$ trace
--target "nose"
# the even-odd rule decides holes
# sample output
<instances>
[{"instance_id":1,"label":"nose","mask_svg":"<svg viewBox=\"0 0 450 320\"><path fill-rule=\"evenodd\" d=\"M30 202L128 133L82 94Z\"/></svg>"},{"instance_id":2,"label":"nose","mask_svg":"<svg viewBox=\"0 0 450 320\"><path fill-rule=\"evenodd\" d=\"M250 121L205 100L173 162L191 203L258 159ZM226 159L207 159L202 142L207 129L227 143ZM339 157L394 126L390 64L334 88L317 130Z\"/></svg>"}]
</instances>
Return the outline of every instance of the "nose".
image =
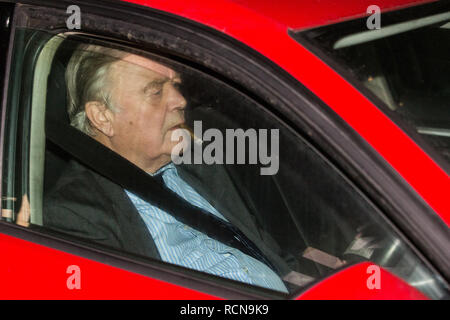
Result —
<instances>
[{"instance_id":1,"label":"nose","mask_svg":"<svg viewBox=\"0 0 450 320\"><path fill-rule=\"evenodd\" d=\"M173 83L169 83L169 89L167 105L168 105L170 111L175 110L181 110L185 108L187 103L186 99L184 97L179 90L175 87Z\"/></svg>"}]
</instances>

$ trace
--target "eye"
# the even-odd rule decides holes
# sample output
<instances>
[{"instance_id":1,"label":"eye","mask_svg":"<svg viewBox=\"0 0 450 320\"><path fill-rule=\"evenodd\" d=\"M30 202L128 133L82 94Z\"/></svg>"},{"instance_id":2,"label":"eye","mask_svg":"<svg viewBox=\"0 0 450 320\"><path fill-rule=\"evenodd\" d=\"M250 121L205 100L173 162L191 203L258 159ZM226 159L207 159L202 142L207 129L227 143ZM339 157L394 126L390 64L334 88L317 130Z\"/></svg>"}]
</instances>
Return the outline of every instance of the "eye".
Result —
<instances>
[{"instance_id":1,"label":"eye","mask_svg":"<svg viewBox=\"0 0 450 320\"><path fill-rule=\"evenodd\" d=\"M144 88L144 93L149 96L157 96L162 94L163 89L163 85L159 83L156 83L149 85Z\"/></svg>"},{"instance_id":2,"label":"eye","mask_svg":"<svg viewBox=\"0 0 450 320\"><path fill-rule=\"evenodd\" d=\"M152 92L149 94L154 95L160 95L162 92L162 88L156 89L156 88L150 91Z\"/></svg>"},{"instance_id":3,"label":"eye","mask_svg":"<svg viewBox=\"0 0 450 320\"><path fill-rule=\"evenodd\" d=\"M180 88L183 82L181 78L180 77L176 77L172 79L171 82L175 88Z\"/></svg>"}]
</instances>

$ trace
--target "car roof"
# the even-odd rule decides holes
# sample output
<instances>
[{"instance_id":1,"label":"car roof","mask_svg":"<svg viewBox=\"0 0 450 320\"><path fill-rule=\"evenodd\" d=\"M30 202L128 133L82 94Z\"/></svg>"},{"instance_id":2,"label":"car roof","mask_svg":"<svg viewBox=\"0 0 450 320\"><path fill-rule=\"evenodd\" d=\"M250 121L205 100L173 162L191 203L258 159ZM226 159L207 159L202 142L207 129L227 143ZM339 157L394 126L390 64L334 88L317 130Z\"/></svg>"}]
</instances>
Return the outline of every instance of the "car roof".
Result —
<instances>
[{"instance_id":1,"label":"car roof","mask_svg":"<svg viewBox=\"0 0 450 320\"><path fill-rule=\"evenodd\" d=\"M300 29L313 27L337 22L359 17L366 15L367 8L372 5L377 5L383 11L387 11L430 2L434 2L429 0L414 1L410 0L379 0L375 1L371 0L282 0L275 1L247 0L229 0L244 6L268 17L274 19L292 29Z\"/></svg>"},{"instance_id":2,"label":"car roof","mask_svg":"<svg viewBox=\"0 0 450 320\"><path fill-rule=\"evenodd\" d=\"M180 7L184 7L185 17L189 18L190 14L196 15L198 11L207 10L209 14L216 16L219 20L237 18L239 17L232 17L234 11L223 11L223 7L237 6L252 13L272 20L278 24L293 29L303 29L321 26L360 17L367 15L367 8L372 5L377 5L382 12L418 5L431 2L436 2L437 0L353 0L279 0L275 1L255 0L216 0L211 2L203 0L190 0L186 2L185 0L171 0L169 4L159 0L150 1L146 0L122 0L132 2L142 5L162 9L166 8L170 11L171 8L180 13Z\"/></svg>"}]
</instances>

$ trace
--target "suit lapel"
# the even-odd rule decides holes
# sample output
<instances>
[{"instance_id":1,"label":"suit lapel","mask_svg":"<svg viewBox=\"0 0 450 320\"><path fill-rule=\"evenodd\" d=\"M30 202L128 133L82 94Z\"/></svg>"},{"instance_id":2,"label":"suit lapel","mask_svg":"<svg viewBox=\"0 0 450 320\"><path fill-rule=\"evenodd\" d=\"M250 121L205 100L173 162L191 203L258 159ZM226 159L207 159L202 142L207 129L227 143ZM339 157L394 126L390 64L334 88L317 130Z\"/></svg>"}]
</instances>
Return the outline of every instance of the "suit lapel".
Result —
<instances>
[{"instance_id":1,"label":"suit lapel","mask_svg":"<svg viewBox=\"0 0 450 320\"><path fill-rule=\"evenodd\" d=\"M180 177L189 184L212 205L231 223L242 231L277 267L280 275L284 275L291 271L290 267L286 263L277 253L276 249L269 247L263 239L255 222L252 214L250 210L246 205L226 170L222 165L188 165L182 164L177 166Z\"/></svg>"},{"instance_id":2,"label":"suit lapel","mask_svg":"<svg viewBox=\"0 0 450 320\"><path fill-rule=\"evenodd\" d=\"M230 222L243 231L257 230L256 225L251 218L251 214L249 210L234 187L233 183L222 167L218 166L196 165L180 165L178 170L180 177L184 180L191 186L215 208Z\"/></svg>"},{"instance_id":3,"label":"suit lapel","mask_svg":"<svg viewBox=\"0 0 450 320\"><path fill-rule=\"evenodd\" d=\"M262 239L252 215L227 172L221 165L177 165L179 176L190 185L224 216L227 220L242 231L276 266L281 275L288 273L290 269L274 250L268 247ZM125 192L123 188L100 175L93 172L95 178L102 188L105 194L109 197L113 215L117 221L121 234L117 236L122 242L123 250L156 259L161 259L155 243L139 213Z\"/></svg>"},{"instance_id":4,"label":"suit lapel","mask_svg":"<svg viewBox=\"0 0 450 320\"><path fill-rule=\"evenodd\" d=\"M139 213L125 192L120 186L95 173L95 177L98 182L103 188L106 195L110 198L111 202L112 213L116 217L121 233L120 238L122 242L124 250L157 259L161 259L159 253L152 237Z\"/></svg>"}]
</instances>

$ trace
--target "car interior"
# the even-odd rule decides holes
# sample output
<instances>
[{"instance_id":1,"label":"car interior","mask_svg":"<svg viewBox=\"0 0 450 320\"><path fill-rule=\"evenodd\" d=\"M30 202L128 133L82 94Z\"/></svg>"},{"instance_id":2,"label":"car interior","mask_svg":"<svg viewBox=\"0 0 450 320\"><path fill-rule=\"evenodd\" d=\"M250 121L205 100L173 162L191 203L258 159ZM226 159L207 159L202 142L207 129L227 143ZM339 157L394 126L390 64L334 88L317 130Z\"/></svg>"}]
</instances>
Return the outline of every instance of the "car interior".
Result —
<instances>
[{"instance_id":1,"label":"car interior","mask_svg":"<svg viewBox=\"0 0 450 320\"><path fill-rule=\"evenodd\" d=\"M450 161L450 81L448 77L450 70L450 62L448 55L450 48L448 21L450 13L446 13L441 22L430 23L431 25L405 32L394 33L388 37L376 40L353 44L336 50L337 57L346 64L360 81L392 110L396 112L403 120L407 122L448 161ZM440 43L440 49L436 50L435 43Z\"/></svg>"},{"instance_id":2,"label":"car interior","mask_svg":"<svg viewBox=\"0 0 450 320\"><path fill-rule=\"evenodd\" d=\"M247 204L255 214L255 219L261 227L261 231L270 234L282 250L282 258L289 262L293 268L314 279L330 274L344 265L369 259L393 268L398 266L405 275L414 276L414 270L398 264L409 256L408 251L386 229L378 227L383 224L365 197L346 184L347 182L328 161L318 154L314 147L291 130L280 131L280 160L280 170L276 176L260 176L258 165L225 165L236 187ZM29 192L31 207L31 223L39 226L43 225L42 205L46 195L53 187L72 157L59 146L47 139L45 134L46 118L50 114L68 125L69 121L66 108L65 68L77 42L64 35L58 35L50 38L43 47L36 61L33 77L32 113L30 131ZM221 130L237 127L251 128L256 127L272 128L275 124L273 116L242 94L235 94L235 89L202 73L191 73L189 78L184 80L181 90L185 96L189 96L189 111L186 115L188 126L195 120L202 120L204 128L217 128ZM373 255L368 257L351 249L360 237L371 239L367 244L376 244ZM249 117L249 112L235 112L241 106L246 108L253 107L259 118ZM330 264L319 258L323 253L334 261Z\"/></svg>"},{"instance_id":3,"label":"car interior","mask_svg":"<svg viewBox=\"0 0 450 320\"><path fill-rule=\"evenodd\" d=\"M246 202L259 214L258 219L261 225L265 226L265 231L272 235L284 250L287 259L301 261L308 274L316 276L329 272L330 268L302 257L303 252L309 247L319 248L325 252L336 255L343 253L356 234L352 226L337 221L350 220L344 217L362 209L363 201L354 203L355 208L348 207L339 209L340 205L335 203L335 197L351 197L350 193L338 189L338 176L334 177L327 176L323 169L313 168L325 164L318 161L306 145L295 150L285 148L282 152L287 159L302 158L302 166L304 170L297 170L295 162L282 164L279 173L276 177L259 176L259 165L227 165L227 169ZM40 88L36 88L36 92L46 92L46 96L37 96L33 103L33 113L41 116L33 118L31 129L32 135L41 137L31 142L31 149L30 174L32 223L43 224L42 200L55 184L72 157L48 139L44 139L42 133L45 127L44 107L46 113L58 118L65 123L69 122L66 110L66 91L64 77L65 69L73 49L73 43L60 36L52 38L44 48L36 65L37 74L48 79L48 88L43 90L46 80L39 81ZM189 105L191 112L187 113L187 123L191 123L195 120L201 120L205 128L216 128L223 130L243 123L250 128L262 124L249 121L246 114L237 114L225 106L236 106L248 104L245 98L239 95L231 94L207 78L193 76L194 80L186 81L181 90L189 94ZM313 179L321 180L336 180L326 186L337 185L333 192L323 190L307 182ZM299 201L298 194L303 194L308 199L308 207ZM286 143L299 143L286 134ZM298 215L299 208L311 214ZM344 241L329 241L335 237L340 238ZM207 85L211 90L200 90ZM365 225L361 220L360 225Z\"/></svg>"}]
</instances>

